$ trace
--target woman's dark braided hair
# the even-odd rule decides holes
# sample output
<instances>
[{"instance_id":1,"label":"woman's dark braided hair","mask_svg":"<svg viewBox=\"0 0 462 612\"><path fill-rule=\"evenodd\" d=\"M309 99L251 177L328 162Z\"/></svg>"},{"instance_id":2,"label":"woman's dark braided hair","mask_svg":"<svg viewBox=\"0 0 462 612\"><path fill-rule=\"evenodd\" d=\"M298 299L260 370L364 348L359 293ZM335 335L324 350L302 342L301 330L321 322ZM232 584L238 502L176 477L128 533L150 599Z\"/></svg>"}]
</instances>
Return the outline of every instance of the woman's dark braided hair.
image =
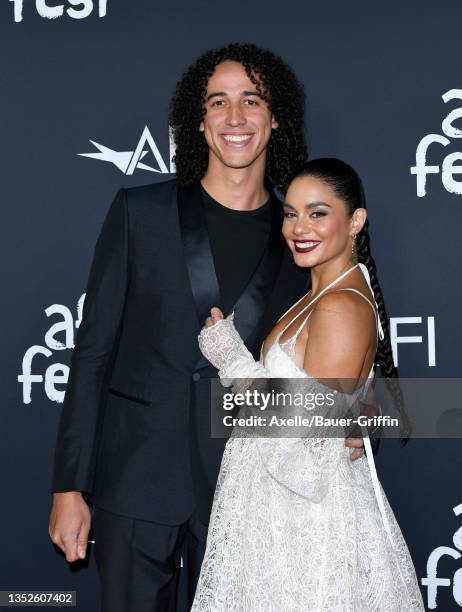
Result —
<instances>
[{"instance_id":1,"label":"woman's dark braided hair","mask_svg":"<svg viewBox=\"0 0 462 612\"><path fill-rule=\"evenodd\" d=\"M379 366L395 405L402 418L401 427L401 441L403 446L409 441L410 423L409 418L404 409L404 403L402 391L399 382L397 369L394 364L389 330L388 317L381 288L378 279L375 261L371 254L368 218L365 223L361 231L356 235L356 247L357 261L367 267L384 334L384 340L378 339L377 351L375 361ZM357 208L366 208L366 200L362 182L358 174L350 165L336 158L320 158L305 162L294 177L310 176L322 180L332 189L336 196L344 202L350 217Z\"/></svg>"},{"instance_id":2,"label":"woman's dark braided hair","mask_svg":"<svg viewBox=\"0 0 462 612\"><path fill-rule=\"evenodd\" d=\"M262 98L266 101L278 124L278 128L273 129L268 145L266 168L266 178L276 187L285 190L294 171L307 157L307 153L304 134L304 93L303 86L283 60L269 51L261 49L252 44L233 43L221 48L207 51L187 70L177 85L176 90L171 102L169 119L176 148L174 160L178 182L184 185L201 179L207 169L209 150L203 133L199 128L205 114L205 103L208 81L218 65L227 60L240 62Z\"/></svg>"}]
</instances>

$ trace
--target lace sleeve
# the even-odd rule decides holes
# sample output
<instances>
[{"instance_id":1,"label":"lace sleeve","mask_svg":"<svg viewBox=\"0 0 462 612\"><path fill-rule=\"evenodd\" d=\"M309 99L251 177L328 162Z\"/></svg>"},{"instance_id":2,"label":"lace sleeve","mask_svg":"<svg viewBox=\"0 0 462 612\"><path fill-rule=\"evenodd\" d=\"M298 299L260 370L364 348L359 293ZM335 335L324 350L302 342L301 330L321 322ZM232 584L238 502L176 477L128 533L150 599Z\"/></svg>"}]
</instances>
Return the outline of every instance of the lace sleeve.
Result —
<instances>
[{"instance_id":1,"label":"lace sleeve","mask_svg":"<svg viewBox=\"0 0 462 612\"><path fill-rule=\"evenodd\" d=\"M259 437L257 442L260 456L267 471L275 480L295 493L318 503L326 496L341 461L349 454L345 444L346 427L340 419L357 418L359 406L357 399L363 391L359 390L352 394L346 394L325 385L321 380L307 375L306 378L288 379L271 379L271 388L275 387L280 396L293 398L292 404L285 403L283 407L277 406L277 413L288 422L292 420L301 424L297 427L282 425L272 433L271 437ZM318 406L312 403L296 403L295 398L316 398L327 398L328 402L320 402Z\"/></svg>"},{"instance_id":2,"label":"lace sleeve","mask_svg":"<svg viewBox=\"0 0 462 612\"><path fill-rule=\"evenodd\" d=\"M342 439L333 438L285 439L267 439L259 438L258 442L260 455L267 471L275 480L295 493L310 500L315 503L321 502L328 492L333 476L337 470L346 450Z\"/></svg>"},{"instance_id":3,"label":"lace sleeve","mask_svg":"<svg viewBox=\"0 0 462 612\"><path fill-rule=\"evenodd\" d=\"M267 371L260 361L256 362L251 354L245 346L231 319L221 319L213 325L202 330L198 337L199 345L202 354L217 368L220 379L224 386L233 386L235 391L241 391L250 385L252 379L268 377Z\"/></svg>"}]
</instances>

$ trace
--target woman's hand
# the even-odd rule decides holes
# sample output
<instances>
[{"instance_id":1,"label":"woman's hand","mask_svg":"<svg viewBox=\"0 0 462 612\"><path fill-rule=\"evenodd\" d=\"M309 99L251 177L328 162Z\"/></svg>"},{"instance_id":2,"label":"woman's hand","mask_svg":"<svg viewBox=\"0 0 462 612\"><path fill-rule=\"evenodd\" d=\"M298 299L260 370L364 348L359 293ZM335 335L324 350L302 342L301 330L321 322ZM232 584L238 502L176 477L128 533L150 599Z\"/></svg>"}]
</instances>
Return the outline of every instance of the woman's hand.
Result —
<instances>
[{"instance_id":1,"label":"woman's hand","mask_svg":"<svg viewBox=\"0 0 462 612\"><path fill-rule=\"evenodd\" d=\"M202 329L205 329L214 325L220 320L224 320L224 316L221 310L217 307L212 307L210 312L210 316L206 318L204 325ZM234 320L234 310L231 314L226 317L226 319Z\"/></svg>"},{"instance_id":2,"label":"woman's hand","mask_svg":"<svg viewBox=\"0 0 462 612\"><path fill-rule=\"evenodd\" d=\"M202 353L218 370L222 369L234 359L245 347L242 339L234 326L234 313L232 313L225 318L219 308L213 307L210 312L210 316L206 320L198 337L199 347Z\"/></svg>"}]
</instances>

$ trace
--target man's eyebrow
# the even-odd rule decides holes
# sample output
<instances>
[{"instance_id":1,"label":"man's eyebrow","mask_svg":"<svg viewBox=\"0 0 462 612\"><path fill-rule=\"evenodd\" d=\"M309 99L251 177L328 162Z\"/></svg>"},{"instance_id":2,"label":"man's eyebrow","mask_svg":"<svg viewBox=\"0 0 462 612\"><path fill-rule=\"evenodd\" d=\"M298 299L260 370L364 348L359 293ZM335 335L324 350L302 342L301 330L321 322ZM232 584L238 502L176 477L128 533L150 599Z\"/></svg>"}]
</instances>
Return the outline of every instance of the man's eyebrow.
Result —
<instances>
[{"instance_id":1,"label":"man's eyebrow","mask_svg":"<svg viewBox=\"0 0 462 612\"><path fill-rule=\"evenodd\" d=\"M213 92L207 96L206 101L209 101L211 98L216 97L222 97L227 95L226 92Z\"/></svg>"},{"instance_id":2,"label":"man's eyebrow","mask_svg":"<svg viewBox=\"0 0 462 612\"><path fill-rule=\"evenodd\" d=\"M208 101L214 97L225 97L229 94L223 91L217 91L219 92L214 92L209 94L206 98L206 101ZM261 98L261 94L257 91L251 90L243 90L241 93L242 96L257 96Z\"/></svg>"}]
</instances>

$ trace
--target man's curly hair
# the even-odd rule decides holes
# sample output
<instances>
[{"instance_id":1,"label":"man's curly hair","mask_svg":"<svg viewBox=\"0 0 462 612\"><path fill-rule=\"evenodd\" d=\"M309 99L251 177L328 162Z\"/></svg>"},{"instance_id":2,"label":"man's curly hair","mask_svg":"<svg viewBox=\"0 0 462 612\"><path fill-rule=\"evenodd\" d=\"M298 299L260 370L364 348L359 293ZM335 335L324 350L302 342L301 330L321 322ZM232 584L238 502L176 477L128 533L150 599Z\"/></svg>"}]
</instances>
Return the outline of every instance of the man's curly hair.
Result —
<instances>
[{"instance_id":1,"label":"man's curly hair","mask_svg":"<svg viewBox=\"0 0 462 612\"><path fill-rule=\"evenodd\" d=\"M186 71L177 85L176 90L171 102L169 120L176 148L174 160L179 183L185 185L201 179L205 173L208 165L209 149L203 133L198 130L205 115L205 104L208 81L218 65L227 60L240 62L262 98L266 101L278 124L278 128L273 130L268 145L266 167L266 177L272 184L280 189L285 190L294 174L307 158L307 150L304 134L304 89L289 66L280 58L269 51L261 49L252 44L233 43L224 47L207 51Z\"/></svg>"}]
</instances>

